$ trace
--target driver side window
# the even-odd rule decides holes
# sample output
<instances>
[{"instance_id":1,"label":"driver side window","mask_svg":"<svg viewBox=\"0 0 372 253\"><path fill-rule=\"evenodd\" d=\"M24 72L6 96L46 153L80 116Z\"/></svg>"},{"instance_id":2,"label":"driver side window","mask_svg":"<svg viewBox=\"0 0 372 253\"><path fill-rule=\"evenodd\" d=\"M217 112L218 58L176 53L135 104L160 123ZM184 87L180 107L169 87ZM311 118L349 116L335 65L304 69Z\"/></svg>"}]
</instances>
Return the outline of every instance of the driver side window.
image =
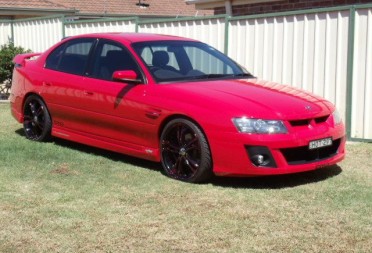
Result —
<instances>
[{"instance_id":1,"label":"driver side window","mask_svg":"<svg viewBox=\"0 0 372 253\"><path fill-rule=\"evenodd\" d=\"M135 61L132 57L130 53L122 46L116 43L109 41L101 41L98 46L94 57L93 64L93 68L92 77L100 79L108 80L112 80L112 76L115 71L122 70L132 70L136 72L139 77L141 74L139 68Z\"/></svg>"}]
</instances>

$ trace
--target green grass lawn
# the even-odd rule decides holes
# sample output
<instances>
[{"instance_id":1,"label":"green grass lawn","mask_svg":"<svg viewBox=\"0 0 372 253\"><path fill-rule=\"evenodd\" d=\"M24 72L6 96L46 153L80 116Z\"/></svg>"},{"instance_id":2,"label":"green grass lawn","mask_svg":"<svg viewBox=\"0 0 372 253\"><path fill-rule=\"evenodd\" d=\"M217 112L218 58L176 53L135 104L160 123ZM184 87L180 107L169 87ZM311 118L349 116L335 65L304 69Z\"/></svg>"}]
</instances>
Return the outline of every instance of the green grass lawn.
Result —
<instances>
[{"instance_id":1,"label":"green grass lawn","mask_svg":"<svg viewBox=\"0 0 372 253\"><path fill-rule=\"evenodd\" d=\"M294 175L260 178L217 178L208 184L196 185L171 180L161 173L160 165L118 154L57 139L48 143L35 143L24 138L22 128L11 116L8 104L0 104L0 252L187 252L372 252L372 143L347 144L348 158L337 166L313 172Z\"/></svg>"}]
</instances>

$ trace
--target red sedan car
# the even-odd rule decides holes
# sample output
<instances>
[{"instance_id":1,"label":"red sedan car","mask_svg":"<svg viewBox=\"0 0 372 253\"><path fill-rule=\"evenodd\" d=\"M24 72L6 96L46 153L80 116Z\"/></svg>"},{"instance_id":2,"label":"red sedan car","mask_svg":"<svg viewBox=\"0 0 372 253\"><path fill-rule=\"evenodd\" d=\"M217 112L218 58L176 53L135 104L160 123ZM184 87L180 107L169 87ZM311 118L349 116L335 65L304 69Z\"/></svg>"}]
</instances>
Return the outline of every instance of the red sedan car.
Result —
<instances>
[{"instance_id":1,"label":"red sedan car","mask_svg":"<svg viewBox=\"0 0 372 253\"><path fill-rule=\"evenodd\" d=\"M322 168L340 162L345 157L345 127L334 106L324 99L299 89L274 83L257 80L242 67L209 45L193 40L179 37L136 33L106 33L83 35L66 38L43 53L17 55L14 60L15 64L10 100L12 114L23 126L27 138L36 141L47 141L52 136L159 162L168 176L180 180L191 182L207 181L213 174L220 176L246 176L294 173Z\"/></svg>"}]
</instances>

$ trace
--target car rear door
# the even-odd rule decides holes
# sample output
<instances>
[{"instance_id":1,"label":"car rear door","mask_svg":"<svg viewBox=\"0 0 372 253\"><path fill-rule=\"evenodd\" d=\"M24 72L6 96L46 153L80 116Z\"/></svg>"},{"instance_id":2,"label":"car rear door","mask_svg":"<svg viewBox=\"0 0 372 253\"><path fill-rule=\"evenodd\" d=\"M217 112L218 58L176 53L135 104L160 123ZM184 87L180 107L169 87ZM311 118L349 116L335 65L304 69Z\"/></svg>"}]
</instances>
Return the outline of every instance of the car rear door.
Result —
<instances>
[{"instance_id":1,"label":"car rear door","mask_svg":"<svg viewBox=\"0 0 372 253\"><path fill-rule=\"evenodd\" d=\"M77 135L125 146L136 149L150 141L150 136L154 131L154 125L152 120L145 116L146 107L137 101L142 101L146 90L146 84L137 85L112 80L113 72L119 70L132 70L136 72L140 79L144 80L142 72L133 57L123 45L113 41L101 39L99 40L77 40L69 43L60 49L55 50L47 59L46 68L47 74L45 78L43 95L50 109L57 136L76 133ZM77 52L85 55L87 61L77 67L70 52ZM69 60L71 64L63 64Z\"/></svg>"},{"instance_id":2,"label":"car rear door","mask_svg":"<svg viewBox=\"0 0 372 253\"><path fill-rule=\"evenodd\" d=\"M69 40L57 47L47 58L44 71L40 75L43 87L41 94L47 105L52 116L53 124L55 127L72 129L79 131L86 128L86 123L89 119L85 111L89 110L89 105L85 104L82 98L86 97L84 87L86 70L88 66L90 55L98 39L92 38L78 38L80 39Z\"/></svg>"}]
</instances>

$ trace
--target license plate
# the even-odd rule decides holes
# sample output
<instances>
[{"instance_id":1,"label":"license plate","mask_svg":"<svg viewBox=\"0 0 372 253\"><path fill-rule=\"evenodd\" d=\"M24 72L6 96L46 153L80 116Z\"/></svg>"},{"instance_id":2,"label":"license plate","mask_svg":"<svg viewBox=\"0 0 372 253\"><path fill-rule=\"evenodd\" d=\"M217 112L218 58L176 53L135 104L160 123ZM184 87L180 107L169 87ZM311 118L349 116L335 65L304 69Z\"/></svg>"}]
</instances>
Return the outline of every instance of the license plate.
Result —
<instances>
[{"instance_id":1,"label":"license plate","mask_svg":"<svg viewBox=\"0 0 372 253\"><path fill-rule=\"evenodd\" d=\"M310 150L324 147L331 146L332 144L332 138L323 138L325 139L321 139L312 141L309 142L309 148Z\"/></svg>"}]
</instances>

